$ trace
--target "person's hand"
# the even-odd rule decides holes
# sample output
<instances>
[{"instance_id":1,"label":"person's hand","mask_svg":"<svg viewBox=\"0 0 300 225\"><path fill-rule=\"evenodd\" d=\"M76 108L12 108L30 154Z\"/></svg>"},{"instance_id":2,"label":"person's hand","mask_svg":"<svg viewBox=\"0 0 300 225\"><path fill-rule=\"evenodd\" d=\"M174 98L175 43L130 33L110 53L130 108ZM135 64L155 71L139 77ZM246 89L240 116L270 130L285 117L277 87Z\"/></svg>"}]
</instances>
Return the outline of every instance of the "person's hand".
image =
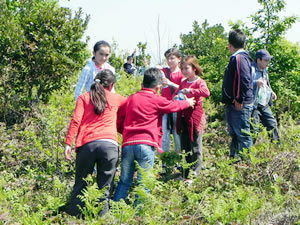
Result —
<instances>
[{"instance_id":1,"label":"person's hand","mask_svg":"<svg viewBox=\"0 0 300 225\"><path fill-rule=\"evenodd\" d=\"M277 96L274 91L273 93L272 91L272 98L275 100L277 100Z\"/></svg>"},{"instance_id":2,"label":"person's hand","mask_svg":"<svg viewBox=\"0 0 300 225\"><path fill-rule=\"evenodd\" d=\"M162 83L163 86L169 86L171 82L168 78L163 78Z\"/></svg>"},{"instance_id":3,"label":"person's hand","mask_svg":"<svg viewBox=\"0 0 300 225\"><path fill-rule=\"evenodd\" d=\"M264 85L264 81L262 80L258 80L257 79L256 84L258 87L262 87Z\"/></svg>"},{"instance_id":4,"label":"person's hand","mask_svg":"<svg viewBox=\"0 0 300 225\"><path fill-rule=\"evenodd\" d=\"M181 90L184 95L185 93L185 95L189 93L190 91L190 89L189 88L185 88Z\"/></svg>"},{"instance_id":5,"label":"person's hand","mask_svg":"<svg viewBox=\"0 0 300 225\"><path fill-rule=\"evenodd\" d=\"M243 104L240 103L235 100L232 102L234 102L234 106L236 110L241 111L243 108Z\"/></svg>"},{"instance_id":6,"label":"person's hand","mask_svg":"<svg viewBox=\"0 0 300 225\"><path fill-rule=\"evenodd\" d=\"M71 155L72 151L71 146L70 145L66 145L65 147L64 156L65 154L65 159L71 161L72 157Z\"/></svg>"},{"instance_id":7,"label":"person's hand","mask_svg":"<svg viewBox=\"0 0 300 225\"><path fill-rule=\"evenodd\" d=\"M185 98L185 100L189 102L190 107L194 108L194 106L196 102L194 99L194 97L190 98Z\"/></svg>"}]
</instances>

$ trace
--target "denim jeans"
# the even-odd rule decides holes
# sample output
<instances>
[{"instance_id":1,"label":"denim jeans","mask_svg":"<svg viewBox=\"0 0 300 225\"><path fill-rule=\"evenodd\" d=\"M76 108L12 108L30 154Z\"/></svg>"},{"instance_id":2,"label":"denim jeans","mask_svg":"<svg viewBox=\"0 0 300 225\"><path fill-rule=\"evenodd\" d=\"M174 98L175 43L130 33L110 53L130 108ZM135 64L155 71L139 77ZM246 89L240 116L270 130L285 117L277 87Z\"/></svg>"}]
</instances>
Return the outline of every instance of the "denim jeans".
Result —
<instances>
[{"instance_id":1,"label":"denim jeans","mask_svg":"<svg viewBox=\"0 0 300 225\"><path fill-rule=\"evenodd\" d=\"M277 122L273 115L269 105L265 106L267 107L259 107L259 106L255 109L253 110L252 114L254 125L254 132L258 133L259 131L259 126L260 120L267 129L267 131L271 131L272 129L271 138L271 139L279 142L280 140L280 138L277 127Z\"/></svg>"},{"instance_id":2,"label":"denim jeans","mask_svg":"<svg viewBox=\"0 0 300 225\"><path fill-rule=\"evenodd\" d=\"M254 104L247 104L243 105L243 110L239 111L235 109L234 105L228 104L225 107L225 117L228 124L228 131L232 139L230 146L230 157L239 157L239 152L242 152L245 148L249 150L253 143L250 134L250 121L249 121L251 116L253 105Z\"/></svg>"},{"instance_id":3,"label":"denim jeans","mask_svg":"<svg viewBox=\"0 0 300 225\"><path fill-rule=\"evenodd\" d=\"M165 151L163 152L167 152L169 151L170 143L170 135L172 131L174 142L175 151L178 152L180 151L180 136L177 134L176 129L176 125L177 113L171 113L172 115L172 121L173 123L171 127L174 129L170 129L170 126L168 126L168 114L164 114L163 116L162 123L163 132L162 145L162 149Z\"/></svg>"},{"instance_id":4,"label":"denim jeans","mask_svg":"<svg viewBox=\"0 0 300 225\"><path fill-rule=\"evenodd\" d=\"M122 150L121 173L120 180L116 189L116 191L114 197L114 201L120 201L120 199L125 199L131 186L133 181L133 177L135 169L135 162L133 161L137 161L140 167L146 170L153 166L155 154L155 148L149 145L143 144L138 144L136 145L130 145L123 148ZM139 171L138 172L138 179L140 182L141 178L141 175Z\"/></svg>"}]
</instances>

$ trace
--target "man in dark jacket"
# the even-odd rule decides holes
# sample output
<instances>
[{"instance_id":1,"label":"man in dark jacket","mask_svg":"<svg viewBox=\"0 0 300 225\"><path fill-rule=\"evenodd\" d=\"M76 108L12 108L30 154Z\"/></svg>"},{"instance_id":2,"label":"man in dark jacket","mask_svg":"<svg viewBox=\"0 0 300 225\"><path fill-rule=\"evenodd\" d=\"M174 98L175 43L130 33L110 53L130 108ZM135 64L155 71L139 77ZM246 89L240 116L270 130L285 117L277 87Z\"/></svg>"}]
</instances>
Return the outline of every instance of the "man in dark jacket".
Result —
<instances>
[{"instance_id":1,"label":"man in dark jacket","mask_svg":"<svg viewBox=\"0 0 300 225\"><path fill-rule=\"evenodd\" d=\"M222 102L225 103L225 115L228 125L228 129L229 133L232 138L232 141L230 145L230 157L234 158L235 157L240 158L239 153L245 149L249 149L252 145L252 139L250 135L250 124L249 119L250 119L253 106L253 85L251 69L252 60L248 53L243 49L244 47L246 37L241 30L237 29L238 30L230 31L229 38L228 48L233 55L231 57L225 72L224 77L222 91Z\"/></svg>"}]
</instances>

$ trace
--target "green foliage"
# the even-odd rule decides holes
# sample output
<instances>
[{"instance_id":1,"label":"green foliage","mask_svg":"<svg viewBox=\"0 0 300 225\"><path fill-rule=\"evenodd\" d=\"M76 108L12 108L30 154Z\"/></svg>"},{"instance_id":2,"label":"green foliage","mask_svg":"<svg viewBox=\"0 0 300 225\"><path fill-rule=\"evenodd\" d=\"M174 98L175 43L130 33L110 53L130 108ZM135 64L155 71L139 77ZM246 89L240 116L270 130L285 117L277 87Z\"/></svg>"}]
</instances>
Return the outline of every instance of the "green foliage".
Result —
<instances>
[{"instance_id":1,"label":"green foliage","mask_svg":"<svg viewBox=\"0 0 300 225\"><path fill-rule=\"evenodd\" d=\"M0 95L3 96L0 101L1 110L0 115L0 121L4 121L11 124L18 118L23 118L24 112L30 111L33 106L41 100L47 102L52 92L66 86L68 79L76 72L81 69L88 55L86 48L88 43L81 41L88 22L88 17L82 20L83 12L79 9L73 17L70 9L64 8L59 8L57 0L50 0L24 1L14 0L12 1L1 1L0 14L0 32L1 36L0 47L0 56L1 60L0 71Z\"/></svg>"}]
</instances>

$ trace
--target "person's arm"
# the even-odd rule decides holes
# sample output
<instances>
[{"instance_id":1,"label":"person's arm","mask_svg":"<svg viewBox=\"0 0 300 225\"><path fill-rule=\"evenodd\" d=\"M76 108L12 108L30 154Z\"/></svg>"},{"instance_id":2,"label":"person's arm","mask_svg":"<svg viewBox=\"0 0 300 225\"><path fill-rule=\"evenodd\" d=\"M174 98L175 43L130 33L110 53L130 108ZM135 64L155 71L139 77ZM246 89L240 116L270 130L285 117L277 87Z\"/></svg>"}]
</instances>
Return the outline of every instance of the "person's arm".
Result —
<instances>
[{"instance_id":1,"label":"person's arm","mask_svg":"<svg viewBox=\"0 0 300 225\"><path fill-rule=\"evenodd\" d=\"M243 101L247 96L249 94L249 90L252 90L253 88L253 84L252 77L251 68L245 59L238 54L236 57L236 78L235 83L236 87L235 94L234 103L238 105L239 104L241 104L242 106Z\"/></svg>"},{"instance_id":2,"label":"person's arm","mask_svg":"<svg viewBox=\"0 0 300 225\"><path fill-rule=\"evenodd\" d=\"M84 88L85 87L88 80L88 77L91 71L92 70L88 67L85 67L82 71L78 81L76 85L75 92L75 98L76 102L78 98L82 93Z\"/></svg>"},{"instance_id":3,"label":"person's arm","mask_svg":"<svg viewBox=\"0 0 300 225\"><path fill-rule=\"evenodd\" d=\"M123 128L125 127L123 127L125 119L127 106L127 99L125 99L120 106L117 113L117 131L122 134L123 132Z\"/></svg>"},{"instance_id":4,"label":"person's arm","mask_svg":"<svg viewBox=\"0 0 300 225\"><path fill-rule=\"evenodd\" d=\"M182 89L182 93L185 94L189 94L193 97L208 97L210 94L210 92L204 80L200 80L199 83L199 87L197 88L186 88Z\"/></svg>"},{"instance_id":5,"label":"person's arm","mask_svg":"<svg viewBox=\"0 0 300 225\"><path fill-rule=\"evenodd\" d=\"M70 146L71 146L74 138L77 133L81 123L84 112L84 102L82 97L80 96L77 101L76 104L74 112L70 123L66 138L65 143Z\"/></svg>"},{"instance_id":6,"label":"person's arm","mask_svg":"<svg viewBox=\"0 0 300 225\"><path fill-rule=\"evenodd\" d=\"M166 98L159 96L158 99L158 105L157 103L158 112L164 114L176 112L180 111L187 108L192 107L194 106L195 102L194 98L189 98L185 100L167 100Z\"/></svg>"}]
</instances>

